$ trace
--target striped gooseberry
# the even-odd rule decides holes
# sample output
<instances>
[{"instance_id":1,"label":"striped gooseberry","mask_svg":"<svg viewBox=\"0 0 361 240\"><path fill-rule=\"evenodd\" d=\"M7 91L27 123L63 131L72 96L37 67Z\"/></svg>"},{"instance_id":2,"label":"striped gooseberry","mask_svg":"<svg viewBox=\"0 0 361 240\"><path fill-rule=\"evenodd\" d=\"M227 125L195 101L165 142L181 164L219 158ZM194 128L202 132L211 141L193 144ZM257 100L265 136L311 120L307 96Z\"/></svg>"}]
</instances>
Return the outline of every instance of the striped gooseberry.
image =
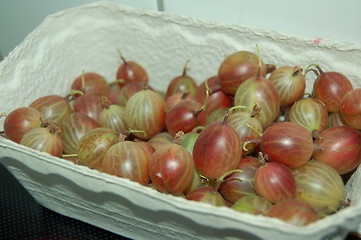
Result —
<instances>
[{"instance_id":1,"label":"striped gooseberry","mask_svg":"<svg viewBox=\"0 0 361 240\"><path fill-rule=\"evenodd\" d=\"M207 126L203 129L194 143L193 152L193 156L196 167L200 174L209 179L212 180L219 178L226 173L236 168L242 156L242 145L240 137L236 130L228 123L229 112L221 122L216 122Z\"/></svg>"},{"instance_id":2,"label":"striped gooseberry","mask_svg":"<svg viewBox=\"0 0 361 240\"><path fill-rule=\"evenodd\" d=\"M57 157L61 157L63 153L63 145L61 139L59 135L61 131L55 122L51 122L47 127L39 128L34 128L25 133L20 142L20 144L42 152L45 152Z\"/></svg>"},{"instance_id":3,"label":"striped gooseberry","mask_svg":"<svg viewBox=\"0 0 361 240\"><path fill-rule=\"evenodd\" d=\"M291 105L295 102L303 97L306 85L306 81L303 73L303 69L297 66L280 66L273 71L269 77L269 79L273 84L279 94L280 98L280 106L287 106Z\"/></svg>"},{"instance_id":4,"label":"striped gooseberry","mask_svg":"<svg viewBox=\"0 0 361 240\"><path fill-rule=\"evenodd\" d=\"M102 163L102 171L106 173L120 177L126 178L144 185L148 184L150 179L149 174L149 167L150 157L148 152L144 149L142 145L137 142L130 141L126 140L120 140L119 142L113 145L108 149L104 155Z\"/></svg>"},{"instance_id":5,"label":"striped gooseberry","mask_svg":"<svg viewBox=\"0 0 361 240\"><path fill-rule=\"evenodd\" d=\"M195 96L197 88L197 85L195 81L192 77L187 74L187 67L189 60L187 60L183 68L183 70L182 74L177 76L172 79L168 85L167 91L166 92L166 96L168 97L175 93L182 92L180 93L187 92L188 92L190 96Z\"/></svg>"},{"instance_id":6,"label":"striped gooseberry","mask_svg":"<svg viewBox=\"0 0 361 240\"><path fill-rule=\"evenodd\" d=\"M348 126L336 126L327 129L319 133L319 138L315 139L314 144L319 146L319 150L313 152L313 159L324 163L330 166L336 170L340 174L344 174L349 172L355 169L361 162L361 135L360 131L355 129Z\"/></svg>"},{"instance_id":7,"label":"striped gooseberry","mask_svg":"<svg viewBox=\"0 0 361 240\"><path fill-rule=\"evenodd\" d=\"M336 112L340 111L343 96L348 92L353 89L353 85L349 79L341 73L333 71L325 72L322 70L320 66L316 64L315 66L319 72L318 76L314 82L313 87L313 96L317 99L324 103L327 111L332 112Z\"/></svg>"},{"instance_id":8,"label":"striped gooseberry","mask_svg":"<svg viewBox=\"0 0 361 240\"><path fill-rule=\"evenodd\" d=\"M38 98L32 102L29 106L30 107L37 109L41 114L42 115L42 119L48 121L55 121L60 122L66 117L72 113L72 110L70 105L67 99L61 96L57 95L47 95L42 97Z\"/></svg>"},{"instance_id":9,"label":"striped gooseberry","mask_svg":"<svg viewBox=\"0 0 361 240\"><path fill-rule=\"evenodd\" d=\"M177 194L182 192L189 186L192 181L194 172L194 164L193 159L190 153L182 146L173 142L172 144L167 144L157 149L153 154L150 160L149 167L149 173L151 180L152 184L154 184L159 191L173 194Z\"/></svg>"},{"instance_id":10,"label":"striped gooseberry","mask_svg":"<svg viewBox=\"0 0 361 240\"><path fill-rule=\"evenodd\" d=\"M297 123L304 127L311 133L320 132L324 130L327 126L328 120L328 113L324 103L314 98L302 98L295 102L290 108L288 114L288 121Z\"/></svg>"},{"instance_id":11,"label":"striped gooseberry","mask_svg":"<svg viewBox=\"0 0 361 240\"><path fill-rule=\"evenodd\" d=\"M262 61L261 65L261 69L258 69L260 64L258 56L254 53L249 51L237 51L226 57L222 62L219 67L218 72L218 76L222 89L226 94L235 95L240 84L246 80L255 76L257 71L260 71L259 75L262 77L266 76L267 70L266 66Z\"/></svg>"},{"instance_id":12,"label":"striped gooseberry","mask_svg":"<svg viewBox=\"0 0 361 240\"><path fill-rule=\"evenodd\" d=\"M113 129L104 128L98 127L100 128L95 128L91 130L85 134L83 136L79 141L77 148L77 156L80 163L93 169L100 170L102 169L102 164L103 158L107 150L113 145L119 141L118 135Z\"/></svg>"},{"instance_id":13,"label":"striped gooseberry","mask_svg":"<svg viewBox=\"0 0 361 240\"><path fill-rule=\"evenodd\" d=\"M292 122L280 122L272 125L267 128L264 132L260 140L260 148L263 153L268 156L269 161L277 162L285 165L291 168L296 168L301 166L307 163L311 158L314 150L313 139L311 133L304 127L296 123Z\"/></svg>"},{"instance_id":14,"label":"striped gooseberry","mask_svg":"<svg viewBox=\"0 0 361 240\"><path fill-rule=\"evenodd\" d=\"M303 166L292 170L296 183L296 190L295 198L306 201L315 208L315 210L321 214L328 214L336 212L340 206L340 202L344 199L345 195L345 186L340 175L336 170L324 163L312 160Z\"/></svg>"},{"instance_id":15,"label":"striped gooseberry","mask_svg":"<svg viewBox=\"0 0 361 240\"><path fill-rule=\"evenodd\" d=\"M17 143L19 143L25 133L34 128L38 128L43 125L43 121L40 113L37 109L29 107L21 107L15 109L6 115L4 122L4 133L7 138Z\"/></svg>"},{"instance_id":16,"label":"striped gooseberry","mask_svg":"<svg viewBox=\"0 0 361 240\"><path fill-rule=\"evenodd\" d=\"M256 172L254 178L254 185L256 193L261 196L273 203L283 200L287 199L294 198L296 193L296 183L291 171L288 167L282 164L275 162L267 162L260 166Z\"/></svg>"},{"instance_id":17,"label":"striped gooseberry","mask_svg":"<svg viewBox=\"0 0 361 240\"><path fill-rule=\"evenodd\" d=\"M126 104L125 109L126 122L128 123L128 128L143 131L147 134L141 133L134 133L135 136L141 139L147 140L151 138L155 135L163 130L165 126L165 100L162 95L153 90L147 89L138 92L131 96Z\"/></svg>"},{"instance_id":18,"label":"striped gooseberry","mask_svg":"<svg viewBox=\"0 0 361 240\"><path fill-rule=\"evenodd\" d=\"M62 140L63 144L63 150L65 154L77 154L77 149L78 143L83 136L88 132L93 129L99 127L99 124L93 119L84 113L80 113L74 112L68 116L62 121L60 122L59 126L61 130L60 136Z\"/></svg>"}]
</instances>

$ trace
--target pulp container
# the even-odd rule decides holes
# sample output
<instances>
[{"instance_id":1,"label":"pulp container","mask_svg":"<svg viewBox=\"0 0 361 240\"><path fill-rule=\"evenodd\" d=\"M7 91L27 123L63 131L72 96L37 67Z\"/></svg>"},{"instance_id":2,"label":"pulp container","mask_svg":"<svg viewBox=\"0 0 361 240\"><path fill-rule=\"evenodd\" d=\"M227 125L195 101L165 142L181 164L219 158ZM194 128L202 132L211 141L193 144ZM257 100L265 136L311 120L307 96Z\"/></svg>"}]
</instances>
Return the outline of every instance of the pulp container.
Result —
<instances>
[{"instance_id":1,"label":"pulp container","mask_svg":"<svg viewBox=\"0 0 361 240\"><path fill-rule=\"evenodd\" d=\"M217 74L218 68L225 56L240 50L256 51L256 43L260 47L263 61L277 66L294 65L305 67L314 63L320 64L325 71L338 71L347 76L356 87L360 87L361 69L359 63L361 56L361 45L327 40L319 42L306 37L283 34L278 32L239 25L226 24L166 13L128 7L108 2L97 2L61 11L49 16L19 45L0 63L0 93L2 105L1 112L8 113L16 108L26 106L39 97L52 94L65 95L70 91L71 82L84 71L91 71L100 73L110 82L115 80L117 69L121 62L117 48L126 59L136 61L148 70L150 84L153 88L164 91L172 78L180 74L186 61L190 59L188 74L194 77L198 83L209 77ZM36 200L41 205L63 215L86 222L132 239L282 239L293 240L342 239L350 232L358 232L361 221L361 168L356 170L347 185L347 193L345 197L351 200L351 206L305 227L297 227L276 219L237 212L226 207L217 207L158 192L153 189L125 179L112 176L22 146L4 138L0 138L0 160ZM314 76L308 75L306 92L311 92ZM3 131L3 117L0 126Z\"/></svg>"}]
</instances>

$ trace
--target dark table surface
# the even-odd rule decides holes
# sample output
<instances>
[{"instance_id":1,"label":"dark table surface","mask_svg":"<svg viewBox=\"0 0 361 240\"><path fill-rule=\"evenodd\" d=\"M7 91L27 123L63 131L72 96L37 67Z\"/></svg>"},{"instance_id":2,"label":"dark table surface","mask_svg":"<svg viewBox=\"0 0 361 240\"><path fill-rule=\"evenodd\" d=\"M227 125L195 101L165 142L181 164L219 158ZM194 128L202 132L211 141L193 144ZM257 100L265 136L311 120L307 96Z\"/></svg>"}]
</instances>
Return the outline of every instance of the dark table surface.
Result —
<instances>
[{"instance_id":1,"label":"dark table surface","mask_svg":"<svg viewBox=\"0 0 361 240\"><path fill-rule=\"evenodd\" d=\"M70 240L80 239L94 240L105 240L128 239L113 233L74 219L61 215L39 205L20 184L0 162L0 210L1 214L0 221L0 240L11 240L57 240L63 239ZM345 240L361 240L352 234L351 234Z\"/></svg>"},{"instance_id":2,"label":"dark table surface","mask_svg":"<svg viewBox=\"0 0 361 240\"><path fill-rule=\"evenodd\" d=\"M77 239L96 240L109 240L128 239L113 233L74 219L61 215L39 205L0 162L0 210L1 214L0 221L0 240L18 240L22 239L31 240L58 240L62 239L73 240Z\"/></svg>"}]
</instances>

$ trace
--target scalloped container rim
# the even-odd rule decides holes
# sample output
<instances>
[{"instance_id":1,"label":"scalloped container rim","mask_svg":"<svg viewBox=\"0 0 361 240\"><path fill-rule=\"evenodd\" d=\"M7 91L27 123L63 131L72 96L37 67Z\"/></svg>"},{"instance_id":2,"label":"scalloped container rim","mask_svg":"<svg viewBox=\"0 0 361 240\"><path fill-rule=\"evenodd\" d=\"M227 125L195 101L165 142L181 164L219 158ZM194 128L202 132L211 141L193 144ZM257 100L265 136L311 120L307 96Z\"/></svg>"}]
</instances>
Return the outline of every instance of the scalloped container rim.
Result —
<instances>
[{"instance_id":1,"label":"scalloped container rim","mask_svg":"<svg viewBox=\"0 0 361 240\"><path fill-rule=\"evenodd\" d=\"M319 63L325 71L337 71L346 75L356 88L361 86L361 70L359 63L361 56L361 46L353 43L339 42L325 39L320 42L305 37L284 34L269 30L233 24L227 24L167 13L135 8L104 1L75 7L50 15L13 50L0 64L0 93L2 105L2 112L9 112L18 107L26 106L39 97L52 94L65 95L69 92L71 82L84 71L91 71L100 73L110 82L115 80L117 68L121 62L117 48L127 60L135 60L147 69L151 86L158 90L166 90L167 84L175 76L181 74L185 61L190 60L188 73L195 78L198 83L209 77L217 74L218 66L226 56L236 51L247 50L256 52L256 43L260 46L263 61L279 66L284 65L296 65L306 68L309 64ZM143 186L131 181L102 173L19 145L4 138L0 138L0 160L36 200L43 206L66 216L77 219L133 239L285 239L289 240L318 239L342 239L350 232L358 232L361 221L360 167L352 176L346 187L347 193L345 197L351 199L351 206L305 227L299 227L288 224L277 219L240 213L225 207L216 207L157 192L152 188ZM311 92L314 76L308 74L306 91ZM0 130L3 130L4 118L1 118Z\"/></svg>"}]
</instances>

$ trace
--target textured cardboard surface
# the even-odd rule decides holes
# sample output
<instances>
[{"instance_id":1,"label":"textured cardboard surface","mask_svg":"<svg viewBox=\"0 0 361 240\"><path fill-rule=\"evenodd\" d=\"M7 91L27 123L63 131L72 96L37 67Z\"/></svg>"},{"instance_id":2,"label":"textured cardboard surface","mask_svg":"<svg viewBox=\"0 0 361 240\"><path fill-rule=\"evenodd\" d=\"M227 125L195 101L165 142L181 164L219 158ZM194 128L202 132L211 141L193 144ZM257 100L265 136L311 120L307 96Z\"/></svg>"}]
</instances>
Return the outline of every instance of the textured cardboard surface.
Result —
<instances>
[{"instance_id":1,"label":"textured cardboard surface","mask_svg":"<svg viewBox=\"0 0 361 240\"><path fill-rule=\"evenodd\" d=\"M38 97L50 94L64 95L69 92L71 82L84 71L94 71L104 75L108 81L113 81L120 61L116 48L119 48L126 59L137 61L147 69L150 79L150 85L159 90L165 90L168 82L182 71L185 61L189 59L189 73L199 82L217 73L218 67L225 56L239 50L256 51L256 42L261 48L263 60L277 65L298 65L305 68L312 63L319 63L325 71L336 71L344 73L353 83L355 87L360 87L361 83L359 77L361 73L358 62L361 57L361 46L342 42L324 41L318 44L311 39L237 25L228 25L164 13L131 8L107 2L100 2L66 10L50 16L0 63L0 94L3 105L2 112L9 112L18 107L25 106ZM347 187L352 204L350 207L306 227L295 227L275 219L239 213L223 207L219 208L160 193L152 189L127 180L114 177L24 147L0 137L0 160L30 192L40 204L57 212L95 225L131 238L140 239L330 239L343 239L349 231L356 231L361 221L361 198L358 186L361 182L359 168ZM307 91L311 90L313 78L310 74L307 84ZM0 125L3 129L3 118Z\"/></svg>"}]
</instances>

